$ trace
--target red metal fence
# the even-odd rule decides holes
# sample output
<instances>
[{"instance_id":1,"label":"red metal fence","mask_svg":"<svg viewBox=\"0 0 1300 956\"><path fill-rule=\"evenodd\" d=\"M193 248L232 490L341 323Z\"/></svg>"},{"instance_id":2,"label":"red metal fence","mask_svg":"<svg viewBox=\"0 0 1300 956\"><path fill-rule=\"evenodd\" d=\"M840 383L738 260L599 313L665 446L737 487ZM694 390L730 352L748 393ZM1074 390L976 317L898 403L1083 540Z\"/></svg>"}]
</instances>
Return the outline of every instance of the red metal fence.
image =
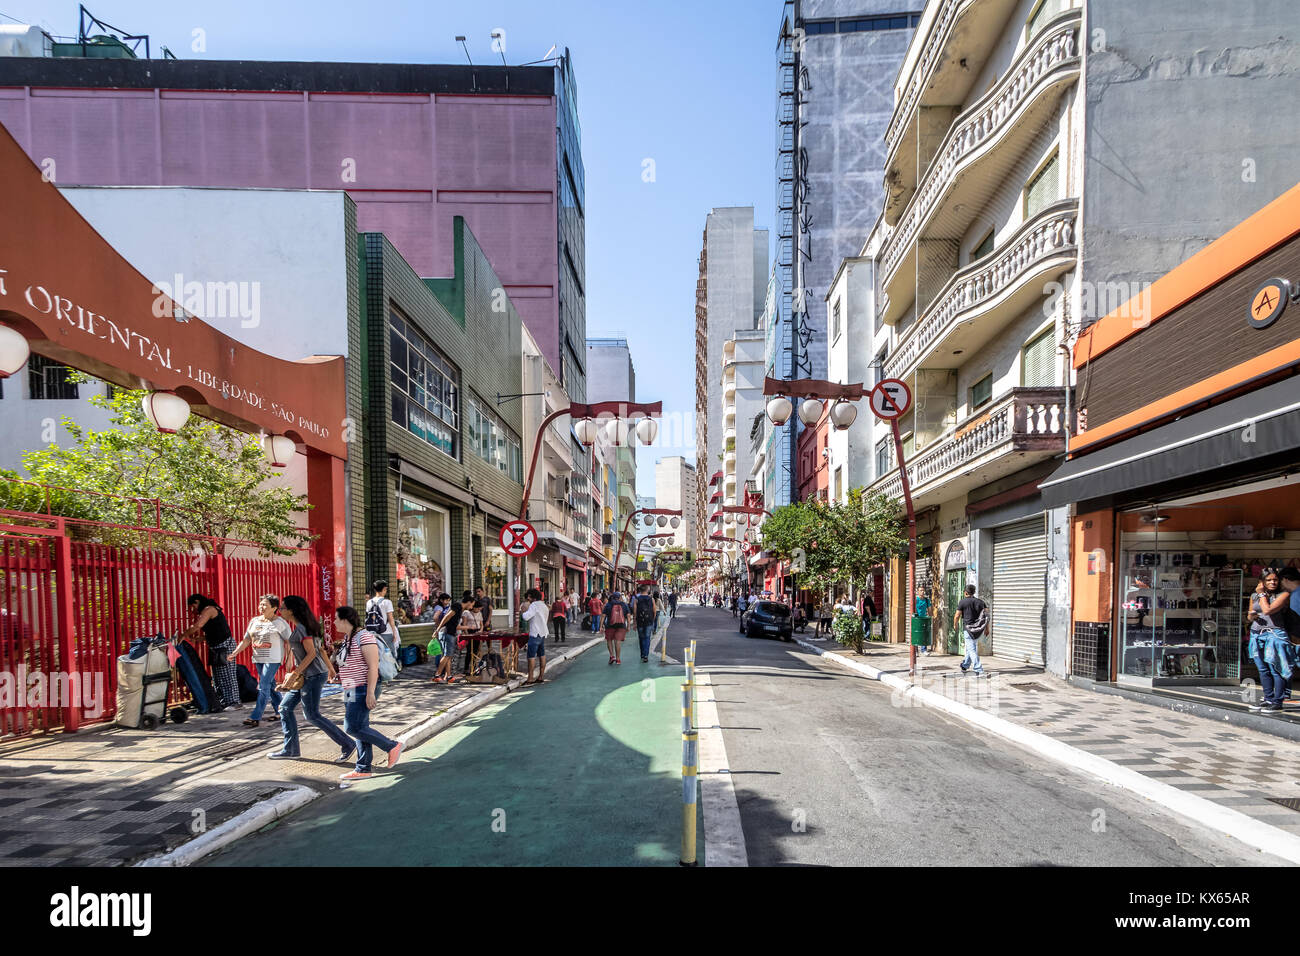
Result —
<instances>
[{"instance_id":1,"label":"red metal fence","mask_svg":"<svg viewBox=\"0 0 1300 956\"><path fill-rule=\"evenodd\" d=\"M132 639L162 633L170 636L191 623L185 602L192 592L212 596L225 612L237 640L257 612L258 598L265 593L301 595L319 613L319 573L315 563L285 558L228 557L200 547L192 552L114 545L74 540L64 519L37 518L0 512L0 736L56 729L74 730L81 724L113 719L115 705L117 657L125 654ZM172 687L173 703L189 698L182 687ZM202 639L193 642L206 665L207 646ZM251 652L245 649L238 661L251 668Z\"/></svg>"}]
</instances>

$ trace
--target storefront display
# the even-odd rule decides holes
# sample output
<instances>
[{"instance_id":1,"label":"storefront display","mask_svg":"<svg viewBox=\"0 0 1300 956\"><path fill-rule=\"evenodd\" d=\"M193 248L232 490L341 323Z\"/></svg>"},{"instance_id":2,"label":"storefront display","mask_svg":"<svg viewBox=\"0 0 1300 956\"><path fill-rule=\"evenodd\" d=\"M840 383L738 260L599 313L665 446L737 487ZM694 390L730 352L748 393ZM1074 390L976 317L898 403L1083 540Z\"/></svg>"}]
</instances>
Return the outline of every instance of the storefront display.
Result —
<instances>
[{"instance_id":1,"label":"storefront display","mask_svg":"<svg viewBox=\"0 0 1300 956\"><path fill-rule=\"evenodd\" d=\"M449 513L446 509L403 496L399 500L397 557L398 601L394 604L412 619L408 623L418 622L447 588L447 556L450 550Z\"/></svg>"}]
</instances>

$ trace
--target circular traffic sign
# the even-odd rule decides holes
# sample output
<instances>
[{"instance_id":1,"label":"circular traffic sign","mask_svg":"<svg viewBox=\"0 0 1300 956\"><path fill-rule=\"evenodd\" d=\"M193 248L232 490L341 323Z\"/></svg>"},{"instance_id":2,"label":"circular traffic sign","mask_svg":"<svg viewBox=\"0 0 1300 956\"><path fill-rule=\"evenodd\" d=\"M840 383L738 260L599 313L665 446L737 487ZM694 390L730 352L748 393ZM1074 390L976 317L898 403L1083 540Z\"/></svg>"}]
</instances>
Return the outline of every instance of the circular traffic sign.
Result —
<instances>
[{"instance_id":1,"label":"circular traffic sign","mask_svg":"<svg viewBox=\"0 0 1300 956\"><path fill-rule=\"evenodd\" d=\"M515 557L522 557L531 553L537 546L537 533L533 527L528 521L520 519L509 522L503 526L499 538L501 546L506 553Z\"/></svg>"},{"instance_id":2,"label":"circular traffic sign","mask_svg":"<svg viewBox=\"0 0 1300 956\"><path fill-rule=\"evenodd\" d=\"M899 419L910 409L912 398L911 393L906 383L898 379L884 379L870 391L870 400L872 411L877 417L887 420Z\"/></svg>"}]
</instances>

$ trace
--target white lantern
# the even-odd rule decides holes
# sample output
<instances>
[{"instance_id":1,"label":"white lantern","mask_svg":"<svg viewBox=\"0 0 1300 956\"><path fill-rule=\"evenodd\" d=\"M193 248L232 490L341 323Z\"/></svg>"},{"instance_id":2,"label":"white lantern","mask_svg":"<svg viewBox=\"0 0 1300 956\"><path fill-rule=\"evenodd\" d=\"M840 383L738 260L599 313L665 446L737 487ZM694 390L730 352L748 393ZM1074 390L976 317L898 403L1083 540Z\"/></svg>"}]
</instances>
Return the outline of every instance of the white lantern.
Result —
<instances>
[{"instance_id":1,"label":"white lantern","mask_svg":"<svg viewBox=\"0 0 1300 956\"><path fill-rule=\"evenodd\" d=\"M605 425L605 437L611 444L617 447L621 447L627 445L630 429L628 424L625 420L614 418Z\"/></svg>"},{"instance_id":2,"label":"white lantern","mask_svg":"<svg viewBox=\"0 0 1300 956\"><path fill-rule=\"evenodd\" d=\"M835 402L830 411L830 419L836 430L846 430L853 424L856 419L858 411L854 403L844 400Z\"/></svg>"},{"instance_id":3,"label":"white lantern","mask_svg":"<svg viewBox=\"0 0 1300 956\"><path fill-rule=\"evenodd\" d=\"M677 529L680 525L681 521L681 517L674 516L670 518L670 525L673 529Z\"/></svg>"},{"instance_id":4,"label":"white lantern","mask_svg":"<svg viewBox=\"0 0 1300 956\"><path fill-rule=\"evenodd\" d=\"M596 422L591 419L583 419L578 421L574 425L574 431L580 443L585 447L591 447L596 442L598 435L598 427Z\"/></svg>"},{"instance_id":5,"label":"white lantern","mask_svg":"<svg viewBox=\"0 0 1300 956\"><path fill-rule=\"evenodd\" d=\"M821 415L823 406L820 400L813 398L807 398L800 405L798 414L801 421L806 425L815 425Z\"/></svg>"},{"instance_id":6,"label":"white lantern","mask_svg":"<svg viewBox=\"0 0 1300 956\"><path fill-rule=\"evenodd\" d=\"M296 452L296 445L294 440L284 435L273 435L268 437L264 447L270 460L271 467L281 468L286 467Z\"/></svg>"},{"instance_id":7,"label":"white lantern","mask_svg":"<svg viewBox=\"0 0 1300 956\"><path fill-rule=\"evenodd\" d=\"M172 391L152 391L145 394L142 399L142 406L145 416L158 431L165 434L174 434L184 426L190 414L190 406L187 401Z\"/></svg>"},{"instance_id":8,"label":"white lantern","mask_svg":"<svg viewBox=\"0 0 1300 956\"><path fill-rule=\"evenodd\" d=\"M661 528L667 527L668 523L668 517L665 515L659 515L657 519L657 525Z\"/></svg>"},{"instance_id":9,"label":"white lantern","mask_svg":"<svg viewBox=\"0 0 1300 956\"><path fill-rule=\"evenodd\" d=\"M30 355L30 347L25 336L11 327L0 324L0 380L16 373L26 365Z\"/></svg>"},{"instance_id":10,"label":"white lantern","mask_svg":"<svg viewBox=\"0 0 1300 956\"><path fill-rule=\"evenodd\" d=\"M735 521L735 514L729 512L725 514L725 523L729 526L734 525Z\"/></svg>"},{"instance_id":11,"label":"white lantern","mask_svg":"<svg viewBox=\"0 0 1300 956\"><path fill-rule=\"evenodd\" d=\"M653 419L647 417L639 422L636 426L636 434L640 443L644 445L652 445L657 435L658 425Z\"/></svg>"},{"instance_id":12,"label":"white lantern","mask_svg":"<svg viewBox=\"0 0 1300 956\"><path fill-rule=\"evenodd\" d=\"M793 410L792 400L783 396L776 396L767 402L766 412L769 419L774 425L781 426L788 421Z\"/></svg>"}]
</instances>

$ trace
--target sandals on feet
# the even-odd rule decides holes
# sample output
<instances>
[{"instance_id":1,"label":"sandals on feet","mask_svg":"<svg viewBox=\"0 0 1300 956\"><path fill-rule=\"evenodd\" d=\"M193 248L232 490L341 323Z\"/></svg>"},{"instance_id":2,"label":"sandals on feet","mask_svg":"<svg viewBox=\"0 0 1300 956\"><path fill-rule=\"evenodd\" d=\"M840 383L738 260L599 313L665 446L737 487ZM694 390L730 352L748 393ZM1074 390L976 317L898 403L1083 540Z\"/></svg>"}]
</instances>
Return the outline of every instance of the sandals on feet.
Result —
<instances>
[{"instance_id":1,"label":"sandals on feet","mask_svg":"<svg viewBox=\"0 0 1300 956\"><path fill-rule=\"evenodd\" d=\"M260 720L246 719L242 722L244 726L254 728L260 726Z\"/></svg>"}]
</instances>

